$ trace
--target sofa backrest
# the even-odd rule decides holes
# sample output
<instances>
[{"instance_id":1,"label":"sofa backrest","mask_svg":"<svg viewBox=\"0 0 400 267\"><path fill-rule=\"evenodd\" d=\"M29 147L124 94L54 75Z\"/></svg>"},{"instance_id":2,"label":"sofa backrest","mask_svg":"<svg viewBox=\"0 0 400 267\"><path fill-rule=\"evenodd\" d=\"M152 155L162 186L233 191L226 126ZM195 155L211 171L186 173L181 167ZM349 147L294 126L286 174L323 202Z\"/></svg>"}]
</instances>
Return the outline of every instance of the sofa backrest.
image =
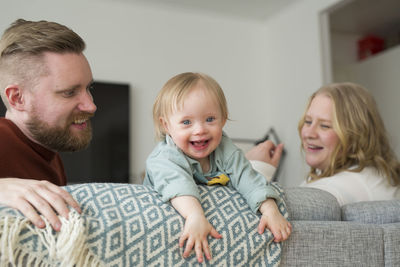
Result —
<instances>
[{"instance_id":1,"label":"sofa backrest","mask_svg":"<svg viewBox=\"0 0 400 267\"><path fill-rule=\"evenodd\" d=\"M289 214L289 220L314 221L341 221L341 209L335 197L331 194L325 191L318 189L314 188L298 187L292 187L288 188L285 188L285 200Z\"/></svg>"},{"instance_id":2,"label":"sofa backrest","mask_svg":"<svg viewBox=\"0 0 400 267\"><path fill-rule=\"evenodd\" d=\"M372 201L359 202L347 204L341 207L333 195L325 191L316 188L298 187L290 187L285 189L285 200L289 214L290 220L303 221L350 221L369 224L381 224L400 223L400 200Z\"/></svg>"},{"instance_id":3,"label":"sofa backrest","mask_svg":"<svg viewBox=\"0 0 400 267\"><path fill-rule=\"evenodd\" d=\"M383 224L396 223L400 222L400 200L388 200L384 201L373 201L353 203L342 206L342 221L352 221L369 224Z\"/></svg>"}]
</instances>

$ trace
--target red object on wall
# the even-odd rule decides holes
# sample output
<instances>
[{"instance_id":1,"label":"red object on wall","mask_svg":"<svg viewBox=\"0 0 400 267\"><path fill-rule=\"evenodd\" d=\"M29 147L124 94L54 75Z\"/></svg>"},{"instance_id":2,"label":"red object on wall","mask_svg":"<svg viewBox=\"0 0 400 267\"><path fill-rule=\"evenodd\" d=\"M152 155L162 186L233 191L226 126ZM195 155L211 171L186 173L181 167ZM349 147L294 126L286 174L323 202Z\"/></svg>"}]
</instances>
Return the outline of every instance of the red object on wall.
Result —
<instances>
[{"instance_id":1,"label":"red object on wall","mask_svg":"<svg viewBox=\"0 0 400 267\"><path fill-rule=\"evenodd\" d=\"M372 35L368 35L357 41L359 42L358 43L358 59L361 60L380 52L384 50L384 40L381 38L377 36Z\"/></svg>"}]
</instances>

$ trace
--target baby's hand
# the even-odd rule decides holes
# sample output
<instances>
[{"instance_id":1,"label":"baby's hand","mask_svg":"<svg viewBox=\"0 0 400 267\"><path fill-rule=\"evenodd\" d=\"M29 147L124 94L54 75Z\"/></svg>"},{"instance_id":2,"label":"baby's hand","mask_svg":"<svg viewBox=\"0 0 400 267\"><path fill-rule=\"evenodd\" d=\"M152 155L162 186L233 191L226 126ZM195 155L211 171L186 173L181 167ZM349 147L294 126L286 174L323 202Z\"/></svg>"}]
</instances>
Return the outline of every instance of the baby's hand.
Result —
<instances>
[{"instance_id":1,"label":"baby's hand","mask_svg":"<svg viewBox=\"0 0 400 267\"><path fill-rule=\"evenodd\" d=\"M279 211L274 199L270 198L263 202L259 209L262 214L258 227L258 231L261 235L263 233L265 228L267 228L271 231L274 236L274 241L277 242L283 241L287 239L291 233L292 229L291 223L287 221Z\"/></svg>"},{"instance_id":2,"label":"baby's hand","mask_svg":"<svg viewBox=\"0 0 400 267\"><path fill-rule=\"evenodd\" d=\"M197 258L198 262L203 263L203 251L207 260L211 260L211 253L209 248L207 239L208 235L218 239L222 237L208 221L202 213L195 212L187 216L185 223L184 230L179 240L179 246L182 247L184 246L184 242L187 240L185 249L183 255L184 258L188 257L192 249L194 248Z\"/></svg>"}]
</instances>

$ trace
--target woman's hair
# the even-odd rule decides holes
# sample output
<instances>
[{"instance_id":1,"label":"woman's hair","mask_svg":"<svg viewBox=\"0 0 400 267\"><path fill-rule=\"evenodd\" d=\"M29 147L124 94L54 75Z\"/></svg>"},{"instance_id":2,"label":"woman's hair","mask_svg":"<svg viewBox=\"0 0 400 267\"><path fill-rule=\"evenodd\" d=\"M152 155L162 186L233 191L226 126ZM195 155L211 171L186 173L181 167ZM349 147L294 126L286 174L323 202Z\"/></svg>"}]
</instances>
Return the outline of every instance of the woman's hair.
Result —
<instances>
[{"instance_id":1,"label":"woman's hair","mask_svg":"<svg viewBox=\"0 0 400 267\"><path fill-rule=\"evenodd\" d=\"M27 21L19 18L6 29L0 40L0 88L4 88L10 84L15 83L21 86L31 87L38 77L46 74L48 70L43 63L43 53L47 52L62 53L82 53L85 48L85 43L80 36L66 26L54 22L42 21ZM5 104L8 108L8 101L5 101L4 90L2 90L1 95Z\"/></svg>"},{"instance_id":2,"label":"woman's hair","mask_svg":"<svg viewBox=\"0 0 400 267\"><path fill-rule=\"evenodd\" d=\"M202 73L185 72L177 75L168 80L159 93L153 106L153 120L155 128L155 135L158 140L164 140L166 134L163 126L160 121L160 117L167 120L172 113L182 108L187 94L201 81L205 85L205 89L213 96L214 96L221 110L222 118L226 120L228 119L228 111L226 99L220 85L211 77Z\"/></svg>"},{"instance_id":3,"label":"woman's hair","mask_svg":"<svg viewBox=\"0 0 400 267\"><path fill-rule=\"evenodd\" d=\"M338 145L331 156L329 166L320 173L312 167L309 175L313 181L325 177L331 176L342 171L349 171L351 166L358 166L350 171L358 172L369 166L375 167L379 172L387 177L391 185L400 185L400 164L390 145L383 121L379 113L374 99L368 91L359 85L352 83L335 83L321 87L310 97L305 111L298 125L298 130L301 137L301 130L305 122L306 113L316 95L326 95L332 100L333 106L333 116L332 120L333 128L339 139Z\"/></svg>"}]
</instances>

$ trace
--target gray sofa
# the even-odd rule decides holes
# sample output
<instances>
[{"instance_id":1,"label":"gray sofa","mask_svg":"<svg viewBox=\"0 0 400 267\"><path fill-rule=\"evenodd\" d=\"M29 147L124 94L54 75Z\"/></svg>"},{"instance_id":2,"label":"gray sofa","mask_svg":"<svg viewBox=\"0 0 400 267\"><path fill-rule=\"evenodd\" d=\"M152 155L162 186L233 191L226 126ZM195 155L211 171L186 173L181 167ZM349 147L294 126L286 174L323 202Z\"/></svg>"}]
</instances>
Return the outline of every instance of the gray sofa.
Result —
<instances>
[{"instance_id":1,"label":"gray sofa","mask_svg":"<svg viewBox=\"0 0 400 267\"><path fill-rule=\"evenodd\" d=\"M289 239L283 244L281 266L400 266L400 200L364 202L349 204L340 207L336 199L330 194L317 188L286 188L286 201L293 226L293 232Z\"/></svg>"},{"instance_id":2,"label":"gray sofa","mask_svg":"<svg viewBox=\"0 0 400 267\"><path fill-rule=\"evenodd\" d=\"M208 239L213 255L213 260L199 265L193 252L186 260L182 258L182 249L178 245L178 240L184 224L183 218L167 203L162 202L156 192L142 185L99 183L73 185L65 187L80 204L83 211L81 216L74 216L76 222L70 224L70 233L64 233L63 237L51 231L39 231L35 228L29 227L28 222L15 210L5 207L0 207L0 239L3 243L0 252L0 266L8 266L9 261L18 266L34 266L40 262L40 266L130 266L277 266L280 260L281 266L400 266L400 200L356 203L340 207L332 195L319 189L307 188L285 188L285 204L279 204L281 211L288 211L293 228L293 232L287 241L277 244L272 242L272 234L268 231L261 235L256 230L260 216L253 213L239 193L226 187L218 186L199 186L202 203L207 218L222 235L222 239ZM50 253L48 248L58 246L64 249L69 244L70 251L59 255Z\"/></svg>"}]
</instances>

